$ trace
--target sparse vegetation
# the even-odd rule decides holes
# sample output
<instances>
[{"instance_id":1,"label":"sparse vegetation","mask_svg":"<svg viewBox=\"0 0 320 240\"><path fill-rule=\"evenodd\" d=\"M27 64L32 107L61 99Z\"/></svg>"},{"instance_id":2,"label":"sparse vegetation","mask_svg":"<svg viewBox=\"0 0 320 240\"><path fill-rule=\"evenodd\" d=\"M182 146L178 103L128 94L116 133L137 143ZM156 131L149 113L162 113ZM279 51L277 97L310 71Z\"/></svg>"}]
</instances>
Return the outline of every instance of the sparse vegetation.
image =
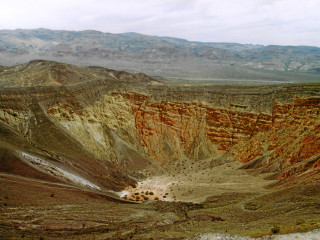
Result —
<instances>
[{"instance_id":1,"label":"sparse vegetation","mask_svg":"<svg viewBox=\"0 0 320 240\"><path fill-rule=\"evenodd\" d=\"M300 219L296 221L296 225L301 225L305 223L305 221Z\"/></svg>"},{"instance_id":2,"label":"sparse vegetation","mask_svg":"<svg viewBox=\"0 0 320 240\"><path fill-rule=\"evenodd\" d=\"M280 227L278 225L274 225L271 229L271 232L274 234L276 234L280 232Z\"/></svg>"}]
</instances>

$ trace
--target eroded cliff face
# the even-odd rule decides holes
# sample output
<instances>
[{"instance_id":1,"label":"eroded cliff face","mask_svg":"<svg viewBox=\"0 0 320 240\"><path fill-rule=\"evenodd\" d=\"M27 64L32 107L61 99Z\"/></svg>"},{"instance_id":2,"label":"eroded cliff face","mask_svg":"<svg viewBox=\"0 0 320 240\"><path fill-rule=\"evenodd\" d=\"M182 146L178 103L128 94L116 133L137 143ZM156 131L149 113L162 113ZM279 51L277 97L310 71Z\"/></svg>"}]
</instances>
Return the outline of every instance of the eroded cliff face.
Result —
<instances>
[{"instance_id":1,"label":"eroded cliff face","mask_svg":"<svg viewBox=\"0 0 320 240\"><path fill-rule=\"evenodd\" d=\"M272 123L269 130L264 133L259 133L251 138L247 141L239 144L232 149L232 153L238 161L249 162L248 166L262 169L262 171L273 171L278 172L277 179L285 179L303 173L315 176L309 180L314 181L319 179L320 140L319 135L320 120L319 115L320 111L320 98L296 98L292 100L292 103L286 104L275 102L272 113Z\"/></svg>"},{"instance_id":2,"label":"eroded cliff face","mask_svg":"<svg viewBox=\"0 0 320 240\"><path fill-rule=\"evenodd\" d=\"M153 158L159 161L179 159L183 158L200 159L207 158L218 155L219 153L215 145L206 138L206 109L203 105L196 102L178 102L164 101L158 102L150 100L148 96L135 93L127 93L126 96L131 106L135 122L135 126L140 136L140 141L146 152Z\"/></svg>"},{"instance_id":3,"label":"eroded cliff face","mask_svg":"<svg viewBox=\"0 0 320 240\"><path fill-rule=\"evenodd\" d=\"M310 172L316 176L319 170L320 160L319 118L320 102L318 98L299 98L295 97L286 101L291 103L282 103L276 100L272 107L264 112L248 111L248 107L245 102L219 107L213 103L204 103L196 99L192 101L168 101L158 100L150 95L136 92L113 91L101 94L100 98L82 107L77 107L73 101L60 101L47 107L45 111L49 118L54 122L58 124L89 153L95 158L105 162L112 162L122 167L132 170L141 170L154 160L161 162L189 159L196 161L203 159L216 158L227 153L236 160L247 164L248 168L260 169L261 172L277 172L277 179L289 178L295 175ZM37 118L33 112L5 109L0 112L0 120L10 125L26 136L31 136L30 126L32 118L41 123L41 119Z\"/></svg>"},{"instance_id":4,"label":"eroded cliff face","mask_svg":"<svg viewBox=\"0 0 320 240\"><path fill-rule=\"evenodd\" d=\"M122 94L116 93L106 93L101 99L96 101L92 104L74 112L74 106L70 104L65 104L55 105L47 109L47 113L56 121L60 124L71 134L73 138L80 142L82 146L95 156L98 159L115 162L125 168L134 169L138 169L145 166L148 161L141 146L138 141L139 137L138 133L135 127L135 121L131 109Z\"/></svg>"},{"instance_id":5,"label":"eroded cliff face","mask_svg":"<svg viewBox=\"0 0 320 240\"><path fill-rule=\"evenodd\" d=\"M263 172L277 172L277 178L282 179L301 174L311 174L315 176L308 181L314 181L318 180L320 156L319 137L319 112L320 102L319 98L306 98L294 97L281 101L275 101L271 109L265 109L265 113L257 113L253 111L246 111L246 102L236 105L240 110L234 110L235 104L219 108L197 102L155 101L149 96L140 94L128 93L127 97L130 101L135 119L135 125L140 134L141 144L150 156L160 161L185 157L198 160L205 158L212 158L228 152L237 160L247 164L248 168L256 168Z\"/></svg>"},{"instance_id":6,"label":"eroded cliff face","mask_svg":"<svg viewBox=\"0 0 320 240\"><path fill-rule=\"evenodd\" d=\"M192 102L170 101L154 101L150 96L132 92L111 92L103 95L101 99L83 108L77 109L72 102L50 106L47 110L48 115L60 124L79 142L98 159L107 159L117 162L121 162L133 155L142 158L149 158L161 161L186 158L198 160L218 156L230 151L237 160L246 163L260 156L269 155L262 165L273 170L279 167L283 169L316 155L319 151L319 139L317 135L319 131L319 103L317 98L303 99L299 98L293 99L291 104L282 104L276 101L269 114L265 113L246 112L246 105L239 105L240 110L235 110L234 106L223 108L212 107L197 101ZM0 119L26 135L29 113L8 109L0 112ZM286 172L282 177L289 176Z\"/></svg>"},{"instance_id":7,"label":"eroded cliff face","mask_svg":"<svg viewBox=\"0 0 320 240\"><path fill-rule=\"evenodd\" d=\"M168 159L167 152L171 150L172 154L171 158L178 158L184 156L195 159L201 159L218 156L231 149L235 144L251 137L257 133L266 131L270 128L272 120L271 116L260 113L260 114L221 108L214 108L197 101L191 102L165 101L157 102L144 95L133 93L127 93L127 97L130 101L133 113L135 117L135 125L141 137L141 143L149 154L160 161Z\"/></svg>"}]
</instances>

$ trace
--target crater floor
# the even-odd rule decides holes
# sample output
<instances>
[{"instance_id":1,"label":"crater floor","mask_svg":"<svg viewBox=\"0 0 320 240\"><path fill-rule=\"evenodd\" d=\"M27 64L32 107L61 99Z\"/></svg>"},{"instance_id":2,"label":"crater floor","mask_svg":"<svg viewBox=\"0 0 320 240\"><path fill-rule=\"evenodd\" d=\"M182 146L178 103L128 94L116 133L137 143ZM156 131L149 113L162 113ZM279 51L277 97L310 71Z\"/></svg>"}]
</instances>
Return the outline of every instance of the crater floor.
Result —
<instances>
[{"instance_id":1,"label":"crater floor","mask_svg":"<svg viewBox=\"0 0 320 240\"><path fill-rule=\"evenodd\" d=\"M150 177L141 181L135 186L130 186L118 194L124 199L132 201L141 202L150 200L171 201L177 201L199 203L203 202L210 196L218 195L229 193L244 193L265 194L273 190L267 189L268 185L275 183L275 180L266 180L267 174L258 175L258 176L251 175L245 170L239 168L243 165L238 162L229 162L218 166L210 167L211 166L205 167L202 165L208 164L204 161L199 162L179 171L180 173L165 174L163 175ZM192 170L199 168L199 164L203 170Z\"/></svg>"}]
</instances>

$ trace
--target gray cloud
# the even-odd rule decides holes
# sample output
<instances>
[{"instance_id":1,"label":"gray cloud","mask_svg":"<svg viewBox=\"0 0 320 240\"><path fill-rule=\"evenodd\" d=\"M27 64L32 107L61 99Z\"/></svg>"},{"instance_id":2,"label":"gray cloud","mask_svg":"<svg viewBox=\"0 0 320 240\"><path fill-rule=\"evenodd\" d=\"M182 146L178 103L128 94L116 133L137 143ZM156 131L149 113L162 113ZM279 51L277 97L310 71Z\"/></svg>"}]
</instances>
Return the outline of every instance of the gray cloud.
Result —
<instances>
[{"instance_id":1,"label":"gray cloud","mask_svg":"<svg viewBox=\"0 0 320 240\"><path fill-rule=\"evenodd\" d=\"M181 37L189 40L235 42L247 43L293 45L313 45L320 46L320 16L318 12L320 1L316 0L223 0L137 0L133 1L127 0L93 0L89 1L81 0L2 0L0 12L0 29L35 28L40 27L54 29L79 30L92 29L113 33L128 32L137 32L154 35Z\"/></svg>"}]
</instances>

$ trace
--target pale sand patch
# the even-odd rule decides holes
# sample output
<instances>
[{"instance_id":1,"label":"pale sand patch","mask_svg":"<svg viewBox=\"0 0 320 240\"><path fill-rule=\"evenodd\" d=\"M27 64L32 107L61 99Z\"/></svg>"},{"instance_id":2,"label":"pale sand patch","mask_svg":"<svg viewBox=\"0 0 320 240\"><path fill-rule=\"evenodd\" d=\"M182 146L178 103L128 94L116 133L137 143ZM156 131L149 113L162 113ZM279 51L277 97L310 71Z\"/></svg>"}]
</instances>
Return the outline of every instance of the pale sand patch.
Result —
<instances>
[{"instance_id":1,"label":"pale sand patch","mask_svg":"<svg viewBox=\"0 0 320 240\"><path fill-rule=\"evenodd\" d=\"M73 183L77 185L81 185L81 186L98 190L102 190L101 189L100 187L85 179L81 177L68 172L43 159L24 152L21 152L21 156L31 164L41 169L45 172L53 176L64 179Z\"/></svg>"},{"instance_id":2,"label":"pale sand patch","mask_svg":"<svg viewBox=\"0 0 320 240\"><path fill-rule=\"evenodd\" d=\"M140 202L150 200L173 201L174 199L172 194L169 194L169 189L173 184L177 184L177 181L170 177L164 176L155 176L157 177L152 177L138 183L136 187L129 186L124 190L118 193L118 195L122 198L127 199L133 201Z\"/></svg>"},{"instance_id":3,"label":"pale sand patch","mask_svg":"<svg viewBox=\"0 0 320 240\"><path fill-rule=\"evenodd\" d=\"M194 240L294 240L319 240L320 238L320 229L318 229L308 232L300 233L296 233L281 235L277 235L265 236L261 238L257 238L245 237L237 235L222 233L213 233L201 234L191 239Z\"/></svg>"},{"instance_id":4,"label":"pale sand patch","mask_svg":"<svg viewBox=\"0 0 320 240\"><path fill-rule=\"evenodd\" d=\"M215 167L196 171L190 174L188 169L184 172L172 175L167 174L148 178L138 183L138 185L134 188L130 186L123 191L118 193L119 196L128 200L139 202L147 200L175 201L192 202L199 203L205 201L208 196L216 195L220 195L224 193L232 193L236 192L241 193L266 193L269 191L264 187L274 182L273 180L266 180L260 177L250 175L247 171L239 168L243 164L234 162Z\"/></svg>"}]
</instances>

